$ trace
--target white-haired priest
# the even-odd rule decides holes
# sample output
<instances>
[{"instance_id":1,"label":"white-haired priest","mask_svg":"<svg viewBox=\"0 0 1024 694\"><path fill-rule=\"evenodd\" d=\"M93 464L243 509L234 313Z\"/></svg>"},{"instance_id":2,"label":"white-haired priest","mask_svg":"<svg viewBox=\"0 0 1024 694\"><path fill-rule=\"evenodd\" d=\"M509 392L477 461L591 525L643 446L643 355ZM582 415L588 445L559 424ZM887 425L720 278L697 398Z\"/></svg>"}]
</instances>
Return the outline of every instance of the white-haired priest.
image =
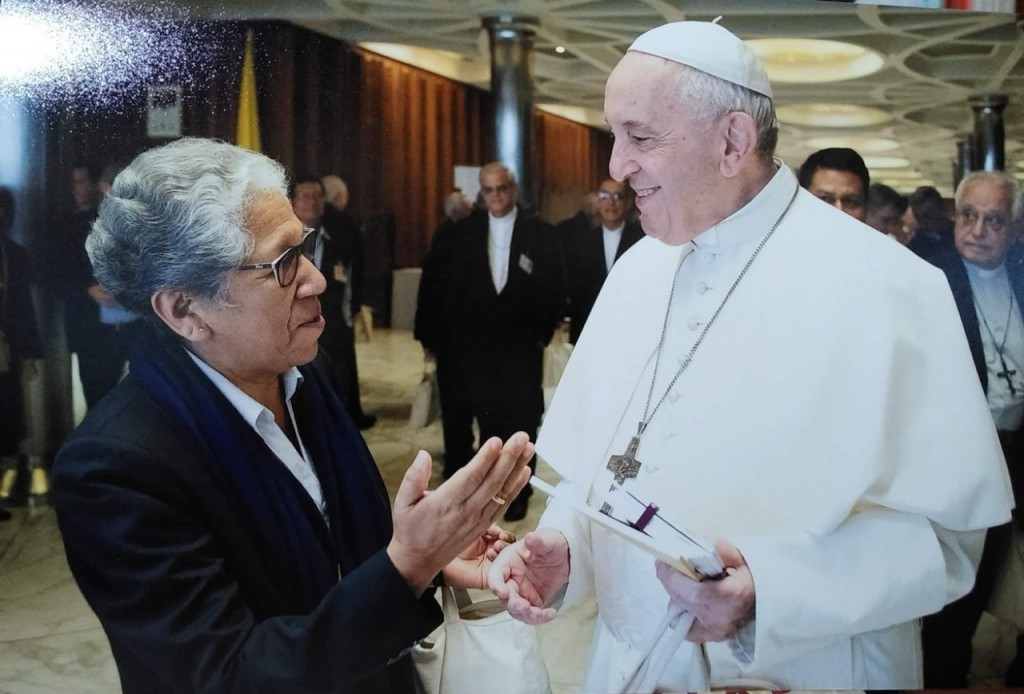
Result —
<instances>
[{"instance_id":1,"label":"white-haired priest","mask_svg":"<svg viewBox=\"0 0 1024 694\"><path fill-rule=\"evenodd\" d=\"M759 60L743 42L718 24L686 21L655 28L637 39L607 80L604 111L615 138L609 173L632 186L646 236L614 266L574 352L543 425L536 451L564 478L557 495L608 513L611 531L561 501L551 501L535 532L504 551L490 573L490 584L516 618L541 623L590 589L596 590L599 611L584 692L693 691L711 686L776 689L902 689L922 687L918 620L970 589L987 528L1009 520L1012 498L1000 447L944 275L861 223L809 195L774 154L777 131L770 84ZM697 582L623 537L612 516L641 527L655 518L715 543L722 574ZM645 509L640 518L624 518L627 500Z\"/></svg>"}]
</instances>

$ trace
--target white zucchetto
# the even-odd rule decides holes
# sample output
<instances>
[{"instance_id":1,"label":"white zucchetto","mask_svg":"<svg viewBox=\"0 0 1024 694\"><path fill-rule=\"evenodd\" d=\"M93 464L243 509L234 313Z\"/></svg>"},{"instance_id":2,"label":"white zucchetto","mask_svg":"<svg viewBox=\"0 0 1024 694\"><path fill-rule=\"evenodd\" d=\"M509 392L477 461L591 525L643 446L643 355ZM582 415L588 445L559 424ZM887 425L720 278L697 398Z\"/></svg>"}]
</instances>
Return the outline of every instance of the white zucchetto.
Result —
<instances>
[{"instance_id":1,"label":"white zucchetto","mask_svg":"<svg viewBox=\"0 0 1024 694\"><path fill-rule=\"evenodd\" d=\"M636 39L628 50L656 56L703 71L714 76L772 98L772 91L767 74L760 59L748 45L728 30L716 23L696 21L681 21L663 25L647 31Z\"/></svg>"}]
</instances>

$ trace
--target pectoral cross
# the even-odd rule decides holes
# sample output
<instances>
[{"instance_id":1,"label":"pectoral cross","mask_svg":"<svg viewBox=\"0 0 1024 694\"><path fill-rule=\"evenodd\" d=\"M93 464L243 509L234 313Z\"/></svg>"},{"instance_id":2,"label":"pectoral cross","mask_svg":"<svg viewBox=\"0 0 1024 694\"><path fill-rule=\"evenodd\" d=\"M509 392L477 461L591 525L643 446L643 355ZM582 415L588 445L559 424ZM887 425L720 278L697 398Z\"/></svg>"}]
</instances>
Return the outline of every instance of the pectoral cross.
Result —
<instances>
[{"instance_id":1,"label":"pectoral cross","mask_svg":"<svg viewBox=\"0 0 1024 694\"><path fill-rule=\"evenodd\" d=\"M997 372L996 376L1005 379L1008 385L1012 397L1016 395L1016 391L1011 378L1018 372L1015 370L1009 369L1003 356L1002 352L999 352L1000 361L1003 368L1002 372Z\"/></svg>"},{"instance_id":2,"label":"pectoral cross","mask_svg":"<svg viewBox=\"0 0 1024 694\"><path fill-rule=\"evenodd\" d=\"M621 455L615 455L611 456L607 465L607 469L613 473L617 484L623 484L627 478L636 478L641 466L641 462L636 459L636 455L640 441L639 436L633 436L630 441L625 452Z\"/></svg>"}]
</instances>

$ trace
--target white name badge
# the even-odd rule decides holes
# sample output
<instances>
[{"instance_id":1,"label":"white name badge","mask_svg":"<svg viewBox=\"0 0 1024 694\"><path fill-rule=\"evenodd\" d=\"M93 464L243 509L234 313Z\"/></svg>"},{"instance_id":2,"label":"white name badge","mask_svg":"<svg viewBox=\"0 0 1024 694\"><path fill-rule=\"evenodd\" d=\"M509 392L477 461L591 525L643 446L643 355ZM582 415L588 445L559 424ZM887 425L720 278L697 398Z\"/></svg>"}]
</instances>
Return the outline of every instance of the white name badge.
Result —
<instances>
[{"instance_id":1,"label":"white name badge","mask_svg":"<svg viewBox=\"0 0 1024 694\"><path fill-rule=\"evenodd\" d=\"M532 274L533 264L532 260L524 254L521 254L519 260L519 265L522 270L528 274Z\"/></svg>"}]
</instances>

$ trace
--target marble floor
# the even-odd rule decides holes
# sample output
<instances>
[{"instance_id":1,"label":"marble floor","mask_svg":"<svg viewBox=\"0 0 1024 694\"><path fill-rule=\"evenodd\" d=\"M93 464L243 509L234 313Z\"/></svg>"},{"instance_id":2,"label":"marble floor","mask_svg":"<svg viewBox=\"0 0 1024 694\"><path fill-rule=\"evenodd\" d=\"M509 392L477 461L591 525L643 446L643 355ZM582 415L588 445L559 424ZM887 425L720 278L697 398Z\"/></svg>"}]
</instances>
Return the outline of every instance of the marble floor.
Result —
<instances>
[{"instance_id":1,"label":"marble floor","mask_svg":"<svg viewBox=\"0 0 1024 694\"><path fill-rule=\"evenodd\" d=\"M104 634L70 578L53 512L44 504L33 507L13 509L14 519L0 524L0 694L110 693L119 691L117 675ZM426 449L438 458L442 451L439 421L419 430L407 427L411 400L423 370L422 352L408 331L376 329L370 341L357 344L365 411L378 415L378 425L363 433L392 494L418 449ZM581 691L579 686L595 610L591 602L560 614L559 618L539 630L554 694L575 694ZM986 614L975 640L975 668L972 688L1001 687L1000 677L1012 655L1014 629ZM542 509L540 499L535 496L527 518L508 527L520 535L534 527ZM537 474L553 483L557 476L541 462ZM441 481L440 466L435 464L435 484Z\"/></svg>"}]
</instances>

